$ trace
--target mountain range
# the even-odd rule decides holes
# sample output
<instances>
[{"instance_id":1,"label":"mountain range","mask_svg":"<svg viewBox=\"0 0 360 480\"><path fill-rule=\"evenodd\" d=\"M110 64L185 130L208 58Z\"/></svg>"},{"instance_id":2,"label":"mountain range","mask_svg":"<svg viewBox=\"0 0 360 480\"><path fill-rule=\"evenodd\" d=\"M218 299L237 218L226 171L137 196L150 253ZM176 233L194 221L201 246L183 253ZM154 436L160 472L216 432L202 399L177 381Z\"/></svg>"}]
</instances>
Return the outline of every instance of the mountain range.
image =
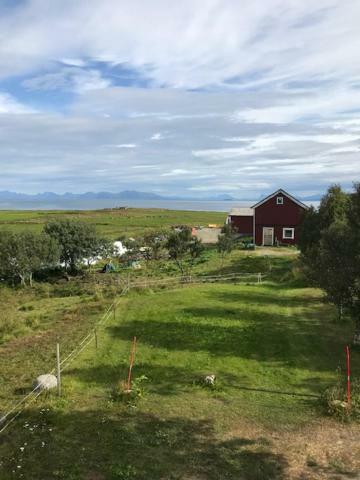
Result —
<instances>
[{"instance_id":1,"label":"mountain range","mask_svg":"<svg viewBox=\"0 0 360 480\"><path fill-rule=\"evenodd\" d=\"M67 192L63 194L59 194L52 192L44 192L36 194L28 194L9 191L0 191L0 201L24 201L28 200L35 201L74 200L83 199L103 199L126 200L201 200L228 201L235 200L231 195L225 194L214 195L204 198L196 198L172 196L164 196L149 192L143 192L132 190L127 190L115 193L103 191L99 192L93 192L75 193Z\"/></svg>"},{"instance_id":2,"label":"mountain range","mask_svg":"<svg viewBox=\"0 0 360 480\"><path fill-rule=\"evenodd\" d=\"M143 192L132 190L127 190L115 193L103 191L101 192L95 192L75 193L67 192L63 194L59 194L52 192L46 192L34 194L28 194L9 191L0 191L0 201L6 202L17 201L45 201L68 200L86 200L103 199L126 200L169 200L214 201L233 201L240 200L228 194L218 194L200 198L172 196L164 196L149 192ZM311 195L313 196L300 197L301 200L308 201L316 201L320 199L320 195ZM251 198L242 198L241 201L252 201L257 199L253 197ZM261 195L262 198L267 195Z\"/></svg>"}]
</instances>

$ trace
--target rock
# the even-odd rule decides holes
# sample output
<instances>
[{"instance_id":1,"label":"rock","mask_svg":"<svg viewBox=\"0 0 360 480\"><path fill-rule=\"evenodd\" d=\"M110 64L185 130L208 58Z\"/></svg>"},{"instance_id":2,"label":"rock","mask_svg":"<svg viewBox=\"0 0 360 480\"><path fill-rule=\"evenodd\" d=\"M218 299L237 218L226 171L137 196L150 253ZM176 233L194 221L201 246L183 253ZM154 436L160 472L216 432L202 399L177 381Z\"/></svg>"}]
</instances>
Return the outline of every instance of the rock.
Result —
<instances>
[{"instance_id":1,"label":"rock","mask_svg":"<svg viewBox=\"0 0 360 480\"><path fill-rule=\"evenodd\" d=\"M216 376L213 374L205 376L204 381L204 383L207 385L211 385L212 387L215 383Z\"/></svg>"},{"instance_id":2,"label":"rock","mask_svg":"<svg viewBox=\"0 0 360 480\"><path fill-rule=\"evenodd\" d=\"M44 374L37 377L33 385L35 389L36 386L38 390L49 390L53 388L57 387L57 378L55 375L51 374Z\"/></svg>"}]
</instances>

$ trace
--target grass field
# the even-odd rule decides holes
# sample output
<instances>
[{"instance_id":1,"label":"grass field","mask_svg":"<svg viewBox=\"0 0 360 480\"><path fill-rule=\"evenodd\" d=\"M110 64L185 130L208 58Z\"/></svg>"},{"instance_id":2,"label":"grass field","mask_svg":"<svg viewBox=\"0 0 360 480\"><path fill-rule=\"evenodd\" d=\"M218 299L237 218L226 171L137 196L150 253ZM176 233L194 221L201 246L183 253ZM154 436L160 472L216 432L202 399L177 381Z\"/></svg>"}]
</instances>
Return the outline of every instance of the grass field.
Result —
<instances>
[{"instance_id":1,"label":"grass field","mask_svg":"<svg viewBox=\"0 0 360 480\"><path fill-rule=\"evenodd\" d=\"M265 283L258 285L212 284L157 291L133 292L121 299L116 313L98 333L99 345L97 351L92 343L63 374L63 397L42 397L16 420L0 441L0 478L109 480L116 479L180 479L184 480L247 479L251 480L278 479L356 478L359 471L359 425L341 425L325 416L318 398L324 388L336 379L338 366L343 366L343 347L352 337L352 323L336 323L333 308L323 302L323 294L318 290L304 287L289 278L295 257L288 255L262 258L257 254L232 253L222 268L211 253L207 263L197 265L198 273L257 269L270 261L271 271ZM21 331L18 337L3 343L0 352L5 379L1 387L0 410L8 405L39 371L40 365L53 362L55 337L60 336L62 344L74 340L75 332L86 331L109 301L102 292L86 292L65 296L66 286L51 288L48 298L27 298L24 304L33 306L18 313L24 317L38 311L48 311L48 317L39 322L38 329ZM113 398L113 389L126 378L131 340L135 334L139 338L134 378L147 377L144 397L132 406ZM216 389L201 386L198 380L211 373L217 376ZM352 352L353 375L360 375L360 353Z\"/></svg>"},{"instance_id":2,"label":"grass field","mask_svg":"<svg viewBox=\"0 0 360 480\"><path fill-rule=\"evenodd\" d=\"M134 236L145 233L147 231L165 229L176 224L194 226L201 225L205 226L209 224L223 224L227 214L220 212L207 212L185 211L158 209L136 209L130 208L126 210L115 210L74 211L0 211L0 231L5 230L17 231L28 230L40 232L47 221L67 218L79 220L96 225L97 229L100 234L112 239L116 239L123 235L130 236Z\"/></svg>"}]
</instances>

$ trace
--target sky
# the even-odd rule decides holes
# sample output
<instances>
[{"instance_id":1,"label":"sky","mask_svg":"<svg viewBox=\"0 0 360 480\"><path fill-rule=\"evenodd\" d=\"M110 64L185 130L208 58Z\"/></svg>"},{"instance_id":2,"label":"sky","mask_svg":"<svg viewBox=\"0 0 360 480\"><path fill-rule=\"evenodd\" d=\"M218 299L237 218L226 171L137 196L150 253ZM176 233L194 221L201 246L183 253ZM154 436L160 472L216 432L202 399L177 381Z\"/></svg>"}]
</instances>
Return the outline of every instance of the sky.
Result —
<instances>
[{"instance_id":1,"label":"sky","mask_svg":"<svg viewBox=\"0 0 360 480\"><path fill-rule=\"evenodd\" d=\"M355 0L183 0L176 2L165 0L0 0L0 189L27 193L135 190L188 197L202 197L225 193L238 198L257 198L281 187L298 197L324 193L329 184L340 183L348 190L360 177L360 2Z\"/></svg>"}]
</instances>

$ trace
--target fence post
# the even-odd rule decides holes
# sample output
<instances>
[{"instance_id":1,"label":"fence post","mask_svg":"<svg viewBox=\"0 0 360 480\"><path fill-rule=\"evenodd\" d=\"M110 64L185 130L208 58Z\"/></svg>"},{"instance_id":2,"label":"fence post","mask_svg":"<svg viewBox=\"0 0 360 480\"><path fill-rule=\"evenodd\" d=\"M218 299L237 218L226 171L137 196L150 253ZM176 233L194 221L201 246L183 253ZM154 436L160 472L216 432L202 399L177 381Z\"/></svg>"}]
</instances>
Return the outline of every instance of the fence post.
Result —
<instances>
[{"instance_id":1,"label":"fence post","mask_svg":"<svg viewBox=\"0 0 360 480\"><path fill-rule=\"evenodd\" d=\"M350 407L351 401L351 388L350 369L350 351L348 346L346 346L345 349L346 354L347 372L347 399L348 407Z\"/></svg>"},{"instance_id":2,"label":"fence post","mask_svg":"<svg viewBox=\"0 0 360 480\"><path fill-rule=\"evenodd\" d=\"M97 333L97 329L96 326L94 330L95 342L95 347L97 351L98 348L98 338Z\"/></svg>"},{"instance_id":3,"label":"fence post","mask_svg":"<svg viewBox=\"0 0 360 480\"><path fill-rule=\"evenodd\" d=\"M61 394L61 377L60 358L60 346L58 342L56 345L57 369L57 385L58 395L60 398Z\"/></svg>"},{"instance_id":4,"label":"fence post","mask_svg":"<svg viewBox=\"0 0 360 480\"><path fill-rule=\"evenodd\" d=\"M136 345L137 340L136 335L133 339L132 347L131 350L129 366L127 384L127 391L130 392L131 390L131 380L132 370L134 363L135 359Z\"/></svg>"}]
</instances>

